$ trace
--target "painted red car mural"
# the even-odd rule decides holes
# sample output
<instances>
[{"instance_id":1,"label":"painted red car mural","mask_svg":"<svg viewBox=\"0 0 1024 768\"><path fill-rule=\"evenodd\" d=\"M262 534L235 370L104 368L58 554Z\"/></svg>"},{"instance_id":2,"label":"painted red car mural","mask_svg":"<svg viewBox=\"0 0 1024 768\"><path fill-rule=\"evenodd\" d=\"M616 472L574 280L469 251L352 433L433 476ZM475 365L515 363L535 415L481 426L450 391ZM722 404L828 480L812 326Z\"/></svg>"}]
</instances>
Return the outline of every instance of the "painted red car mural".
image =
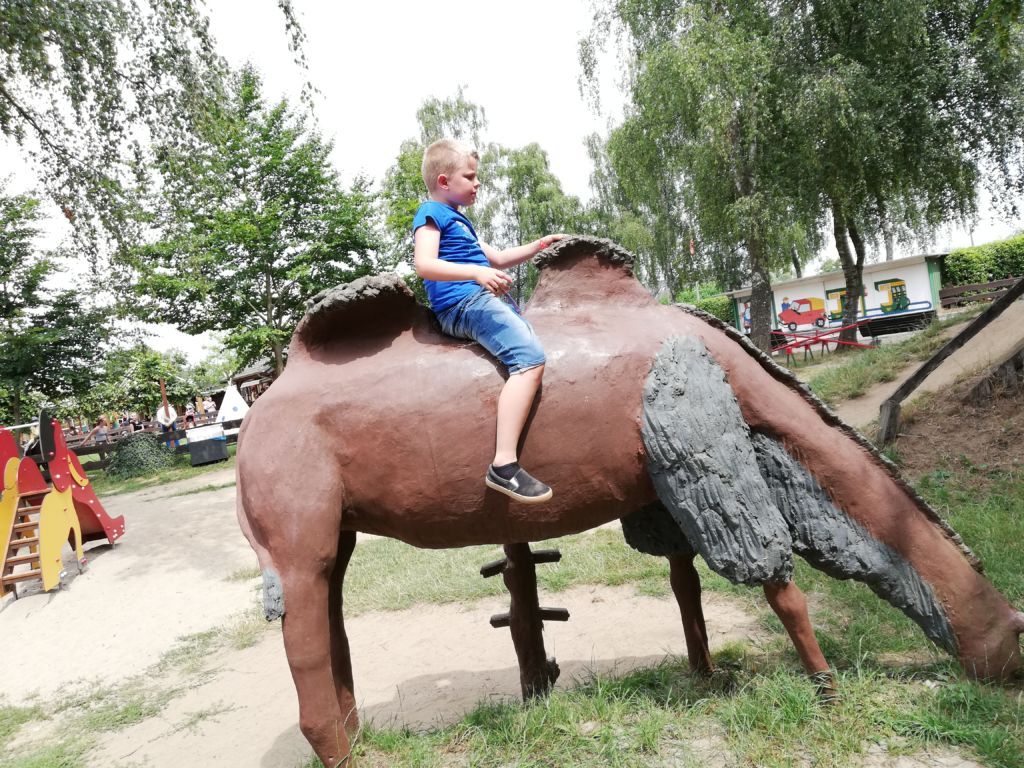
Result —
<instances>
[{"instance_id":1,"label":"painted red car mural","mask_svg":"<svg viewBox=\"0 0 1024 768\"><path fill-rule=\"evenodd\" d=\"M785 298L782 304L782 310L779 314L779 320L791 331L795 331L801 325L814 325L820 328L826 325L826 314L824 300L819 298L800 298L789 302Z\"/></svg>"}]
</instances>

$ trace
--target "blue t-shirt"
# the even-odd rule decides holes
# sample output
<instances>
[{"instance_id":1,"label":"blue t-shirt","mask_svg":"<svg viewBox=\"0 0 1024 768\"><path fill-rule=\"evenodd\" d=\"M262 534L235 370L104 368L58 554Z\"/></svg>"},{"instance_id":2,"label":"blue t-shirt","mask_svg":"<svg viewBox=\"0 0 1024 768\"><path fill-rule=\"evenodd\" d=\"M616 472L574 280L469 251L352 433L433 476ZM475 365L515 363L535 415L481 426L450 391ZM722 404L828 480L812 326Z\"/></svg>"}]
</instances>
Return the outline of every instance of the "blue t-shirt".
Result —
<instances>
[{"instance_id":1,"label":"blue t-shirt","mask_svg":"<svg viewBox=\"0 0 1024 768\"><path fill-rule=\"evenodd\" d=\"M413 223L413 232L430 221L440 230L439 258L447 262L491 266L480 245L478 237L470 221L462 214L447 204L434 201L426 201L420 205L416 212ZM437 313L457 303L467 296L483 289L474 281L436 281L423 279L431 307Z\"/></svg>"}]
</instances>

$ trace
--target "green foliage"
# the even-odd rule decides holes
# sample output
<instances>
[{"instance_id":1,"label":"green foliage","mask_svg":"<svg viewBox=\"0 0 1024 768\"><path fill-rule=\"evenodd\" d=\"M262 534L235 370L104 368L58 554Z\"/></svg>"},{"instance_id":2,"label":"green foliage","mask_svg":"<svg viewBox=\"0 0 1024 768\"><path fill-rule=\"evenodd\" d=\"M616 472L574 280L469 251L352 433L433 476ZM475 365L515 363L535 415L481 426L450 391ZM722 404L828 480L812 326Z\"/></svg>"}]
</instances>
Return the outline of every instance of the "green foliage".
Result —
<instances>
[{"instance_id":1,"label":"green foliage","mask_svg":"<svg viewBox=\"0 0 1024 768\"><path fill-rule=\"evenodd\" d=\"M79 412L93 418L101 414L126 411L139 413L143 418L151 417L162 403L160 380L164 380L168 402L180 411L184 404L195 397L200 388L189 371L184 353L177 350L161 353L141 343L131 347L111 350L104 359L102 366L94 374L92 387L77 400Z\"/></svg>"},{"instance_id":2,"label":"green foliage","mask_svg":"<svg viewBox=\"0 0 1024 768\"><path fill-rule=\"evenodd\" d=\"M631 206L654 225L654 249L666 258L686 259L682 246L691 230L701 256L692 267L708 256L725 286L737 252L753 286L752 318L755 336L771 318L765 287L769 271L778 271L795 254L803 261L821 245L823 228L831 211L838 251L851 281L860 282L866 242L877 236L926 235L947 219L972 214L983 178L1003 200L1021 172L1021 124L1024 96L1019 87L1024 67L1020 34L1011 34L1001 48L991 24L979 24L977 5L956 0L873 0L863 3L644 0L626 3L609 0L599 5L594 27L580 54L585 76L593 85L598 52L606 40L623 39L630 101L624 121L609 135L607 150L619 187ZM1013 17L1004 7L998 18ZM845 245L851 238L856 255Z\"/></svg>"},{"instance_id":3,"label":"green foliage","mask_svg":"<svg viewBox=\"0 0 1024 768\"><path fill-rule=\"evenodd\" d=\"M222 349L210 353L189 370L188 376L195 385L196 390L194 394L223 387L233 374L241 368L234 353L227 349Z\"/></svg>"},{"instance_id":4,"label":"green foliage","mask_svg":"<svg viewBox=\"0 0 1024 768\"><path fill-rule=\"evenodd\" d=\"M735 321L734 312L734 300L723 294L717 282L706 282L695 286L691 286L680 291L675 298L676 302L694 305L699 309L713 315L729 325L733 325Z\"/></svg>"},{"instance_id":5,"label":"green foliage","mask_svg":"<svg viewBox=\"0 0 1024 768\"><path fill-rule=\"evenodd\" d=\"M989 282L1014 277L1024 277L1024 234L1016 237L967 248L956 249L947 255L943 263L943 286L953 286Z\"/></svg>"},{"instance_id":6,"label":"green foliage","mask_svg":"<svg viewBox=\"0 0 1024 768\"><path fill-rule=\"evenodd\" d=\"M112 337L108 311L92 305L91 300L71 290L56 292L48 289L46 282L60 271L60 254L39 254L32 244L38 233L39 201L24 195L6 196L4 185L0 183L0 420L19 424L27 413L45 402L52 404L80 396L89 391L103 352L102 346Z\"/></svg>"},{"instance_id":7,"label":"green foliage","mask_svg":"<svg viewBox=\"0 0 1024 768\"><path fill-rule=\"evenodd\" d=\"M105 471L109 475L115 478L122 479L147 476L171 467L175 462L175 457L172 451L152 433L138 432L126 436L117 442L113 456Z\"/></svg>"},{"instance_id":8,"label":"green foliage","mask_svg":"<svg viewBox=\"0 0 1024 768\"><path fill-rule=\"evenodd\" d=\"M49 0L45 2L3 2L0 7L0 135L12 140L33 160L46 188L69 220L93 235L97 228L120 243L129 242L134 230L125 226L131 186L138 182L137 162L148 151L143 135L160 145L188 145L207 110L220 101L227 66L215 49L202 5L174 0L92 0L84 7L79 0ZM300 62L303 34L289 0L279 0L291 46Z\"/></svg>"},{"instance_id":9,"label":"green foliage","mask_svg":"<svg viewBox=\"0 0 1024 768\"><path fill-rule=\"evenodd\" d=\"M723 295L704 298L696 302L696 307L714 316L730 325L734 325L735 322L733 298Z\"/></svg>"},{"instance_id":10,"label":"green foliage","mask_svg":"<svg viewBox=\"0 0 1024 768\"><path fill-rule=\"evenodd\" d=\"M359 178L348 191L342 188L330 160L331 144L309 127L306 115L295 113L284 100L270 107L264 103L255 71L248 67L232 80L230 100L221 113L203 126L202 144L185 151L170 143L159 149L159 170L165 181L159 197L154 197L145 223L159 234L153 242L134 251L128 261L138 274L134 312L144 320L168 322L191 334L214 330L225 332L224 342L244 366L272 353L279 372L283 367L283 348L305 309L305 300L318 292L372 271L371 252L377 242L372 229L372 197L367 180Z\"/></svg>"}]
</instances>

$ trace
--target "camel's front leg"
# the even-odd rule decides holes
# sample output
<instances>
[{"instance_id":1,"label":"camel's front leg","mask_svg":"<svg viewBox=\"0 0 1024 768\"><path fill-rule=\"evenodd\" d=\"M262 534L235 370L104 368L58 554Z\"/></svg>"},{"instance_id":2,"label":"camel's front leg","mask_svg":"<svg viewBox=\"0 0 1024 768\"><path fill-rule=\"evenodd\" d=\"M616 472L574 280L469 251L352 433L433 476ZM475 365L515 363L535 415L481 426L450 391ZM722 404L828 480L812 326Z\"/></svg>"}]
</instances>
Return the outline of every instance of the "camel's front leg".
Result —
<instances>
[{"instance_id":1,"label":"camel's front leg","mask_svg":"<svg viewBox=\"0 0 1024 768\"><path fill-rule=\"evenodd\" d=\"M326 768L348 764L351 746L346 727L353 710L342 712L336 684L338 670L332 660L332 634L328 599L331 592L328 577L335 565L333 559L329 564L317 563L312 557L305 560L293 559L282 573L286 610L283 620L284 641L289 664L299 699L301 730Z\"/></svg>"},{"instance_id":2,"label":"camel's front leg","mask_svg":"<svg viewBox=\"0 0 1024 768\"><path fill-rule=\"evenodd\" d=\"M768 602L783 624L795 647L805 669L818 686L819 694L826 699L834 698L837 694L834 680L826 660L820 648L808 615L806 599L802 591L793 581L783 582L767 582L762 586Z\"/></svg>"},{"instance_id":3,"label":"camel's front leg","mask_svg":"<svg viewBox=\"0 0 1024 768\"><path fill-rule=\"evenodd\" d=\"M340 536L338 553L334 571L330 579L328 608L329 612L332 669L338 702L349 737L353 739L358 730L358 716L354 693L351 659L348 640L344 625L343 608L343 587L345 574L353 552L356 541L356 532L344 531Z\"/></svg>"}]
</instances>

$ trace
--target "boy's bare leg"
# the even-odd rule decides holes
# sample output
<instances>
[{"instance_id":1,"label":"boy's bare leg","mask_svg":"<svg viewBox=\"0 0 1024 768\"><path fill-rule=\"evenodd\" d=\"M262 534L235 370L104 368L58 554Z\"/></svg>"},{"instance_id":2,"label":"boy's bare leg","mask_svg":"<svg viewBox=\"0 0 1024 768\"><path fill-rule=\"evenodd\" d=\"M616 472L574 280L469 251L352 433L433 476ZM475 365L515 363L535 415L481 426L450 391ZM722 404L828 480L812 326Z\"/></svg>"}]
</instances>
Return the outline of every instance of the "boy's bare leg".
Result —
<instances>
[{"instance_id":1,"label":"boy's bare leg","mask_svg":"<svg viewBox=\"0 0 1024 768\"><path fill-rule=\"evenodd\" d=\"M542 379L544 368L543 364L522 372L510 375L499 396L497 408L497 425L496 448L493 465L500 466L512 463L517 461L518 442Z\"/></svg>"}]
</instances>

